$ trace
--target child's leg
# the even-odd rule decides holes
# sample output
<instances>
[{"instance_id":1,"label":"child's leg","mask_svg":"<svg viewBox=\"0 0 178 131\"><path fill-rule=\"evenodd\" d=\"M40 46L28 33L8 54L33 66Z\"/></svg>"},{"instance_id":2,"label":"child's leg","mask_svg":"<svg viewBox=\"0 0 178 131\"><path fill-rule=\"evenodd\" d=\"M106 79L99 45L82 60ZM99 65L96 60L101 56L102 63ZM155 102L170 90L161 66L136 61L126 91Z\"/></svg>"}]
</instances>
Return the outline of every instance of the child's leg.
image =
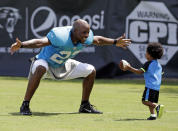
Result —
<instances>
[{"instance_id":1,"label":"child's leg","mask_svg":"<svg viewBox=\"0 0 178 131\"><path fill-rule=\"evenodd\" d=\"M143 104L149 107L150 112L151 114L155 114L155 109L157 106L157 104L155 103L153 103L149 101L142 101Z\"/></svg>"},{"instance_id":2,"label":"child's leg","mask_svg":"<svg viewBox=\"0 0 178 131\"><path fill-rule=\"evenodd\" d=\"M155 107L156 109L157 105L156 103L158 102L159 91L156 91L145 87L145 88L142 99L142 103L147 106L149 107L150 113L151 114L149 118L146 119L148 120L156 120Z\"/></svg>"},{"instance_id":3,"label":"child's leg","mask_svg":"<svg viewBox=\"0 0 178 131\"><path fill-rule=\"evenodd\" d=\"M160 104L156 107L157 117L157 118L161 118L161 117L163 113L164 105Z\"/></svg>"}]
</instances>

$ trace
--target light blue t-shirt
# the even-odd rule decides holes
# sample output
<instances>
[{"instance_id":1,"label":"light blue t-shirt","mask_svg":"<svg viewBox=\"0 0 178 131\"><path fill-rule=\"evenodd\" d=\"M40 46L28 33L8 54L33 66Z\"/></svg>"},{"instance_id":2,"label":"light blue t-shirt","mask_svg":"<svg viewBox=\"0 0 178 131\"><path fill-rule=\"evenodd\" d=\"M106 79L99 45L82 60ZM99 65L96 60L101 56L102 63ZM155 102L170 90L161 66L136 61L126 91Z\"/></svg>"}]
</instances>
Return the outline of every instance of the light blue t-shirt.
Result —
<instances>
[{"instance_id":1,"label":"light blue t-shirt","mask_svg":"<svg viewBox=\"0 0 178 131\"><path fill-rule=\"evenodd\" d=\"M71 34L72 26L66 26L64 27L57 27L52 29L47 35L47 37L51 43L51 45L43 47L39 54L35 57L38 59L43 59L47 61L49 65L50 66L55 67L59 67L63 65L69 58L72 58L78 54L84 47L93 43L94 36L92 30L90 30L89 35L84 44L80 43L74 44L71 39Z\"/></svg>"},{"instance_id":2,"label":"light blue t-shirt","mask_svg":"<svg viewBox=\"0 0 178 131\"><path fill-rule=\"evenodd\" d=\"M145 63L141 69L144 71L145 87L155 90L159 91L160 89L161 82L162 78L162 68L160 64L157 60L151 60L153 61L149 61Z\"/></svg>"}]
</instances>

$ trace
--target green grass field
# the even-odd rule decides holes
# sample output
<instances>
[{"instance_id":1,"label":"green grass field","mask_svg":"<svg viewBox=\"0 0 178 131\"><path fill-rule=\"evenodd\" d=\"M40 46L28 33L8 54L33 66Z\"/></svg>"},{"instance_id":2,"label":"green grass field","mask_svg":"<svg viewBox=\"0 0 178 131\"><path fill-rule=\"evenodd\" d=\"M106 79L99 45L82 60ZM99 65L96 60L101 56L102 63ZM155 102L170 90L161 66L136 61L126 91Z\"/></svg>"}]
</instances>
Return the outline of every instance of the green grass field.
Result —
<instances>
[{"instance_id":1,"label":"green grass field","mask_svg":"<svg viewBox=\"0 0 178 131\"><path fill-rule=\"evenodd\" d=\"M56 81L42 80L38 89L33 98L31 102L31 109L34 115L30 116L21 116L19 113L19 108L23 99L26 88L27 82L27 78L0 77L0 131L178 131L178 81L164 81L161 88L159 102L165 105L164 113L162 118L155 121L150 121L144 120L150 115L147 107L141 104L141 99L144 88L144 80L96 80L91 96L90 100L92 104L96 105L98 109L104 112L104 114L77 114L81 99L81 93L82 89L81 84L82 80L62 81Z\"/></svg>"}]
</instances>

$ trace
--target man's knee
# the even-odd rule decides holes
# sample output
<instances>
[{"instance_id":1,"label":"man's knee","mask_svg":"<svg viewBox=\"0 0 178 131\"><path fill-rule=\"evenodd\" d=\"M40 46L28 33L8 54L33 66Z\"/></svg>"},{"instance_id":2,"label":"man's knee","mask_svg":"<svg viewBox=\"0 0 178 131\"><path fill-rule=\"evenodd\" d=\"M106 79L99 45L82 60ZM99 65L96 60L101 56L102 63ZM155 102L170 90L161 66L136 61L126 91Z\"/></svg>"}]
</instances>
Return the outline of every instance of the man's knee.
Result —
<instances>
[{"instance_id":1,"label":"man's knee","mask_svg":"<svg viewBox=\"0 0 178 131\"><path fill-rule=\"evenodd\" d=\"M89 75L96 76L96 71L94 67L95 66L90 65L87 70L88 70L89 74L88 73L88 77Z\"/></svg>"},{"instance_id":2,"label":"man's knee","mask_svg":"<svg viewBox=\"0 0 178 131\"><path fill-rule=\"evenodd\" d=\"M96 76L96 70L94 68L93 71L90 73L95 76Z\"/></svg>"},{"instance_id":3,"label":"man's knee","mask_svg":"<svg viewBox=\"0 0 178 131\"><path fill-rule=\"evenodd\" d=\"M33 64L31 71L32 75L33 74L37 71L39 73L45 73L48 69L48 64L45 60L39 59L40 60L36 60Z\"/></svg>"},{"instance_id":4,"label":"man's knee","mask_svg":"<svg viewBox=\"0 0 178 131\"><path fill-rule=\"evenodd\" d=\"M42 76L45 72L46 74L46 68L44 66L40 65L35 69L37 70L33 73L42 74Z\"/></svg>"}]
</instances>

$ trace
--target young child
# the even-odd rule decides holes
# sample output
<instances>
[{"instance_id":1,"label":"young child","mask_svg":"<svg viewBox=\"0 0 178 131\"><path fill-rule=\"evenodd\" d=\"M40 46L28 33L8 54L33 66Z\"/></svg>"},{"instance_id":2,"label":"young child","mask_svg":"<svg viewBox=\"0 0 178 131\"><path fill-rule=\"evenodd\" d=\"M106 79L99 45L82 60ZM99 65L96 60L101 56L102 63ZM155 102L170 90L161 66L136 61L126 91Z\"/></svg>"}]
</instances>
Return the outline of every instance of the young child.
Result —
<instances>
[{"instance_id":1,"label":"young child","mask_svg":"<svg viewBox=\"0 0 178 131\"><path fill-rule=\"evenodd\" d=\"M163 54L163 49L160 43L151 43L149 44L148 44L145 57L146 57L147 61L143 66L142 68L138 69L137 69L133 67L128 63L125 67L120 67L121 69L125 71L128 70L134 73L139 74L143 74L144 72L145 85L145 89L143 93L142 102L144 105L148 106L150 111L151 115L147 120L156 120L156 118L160 118L162 116L164 105L156 104L157 102L158 104L159 92L161 83L162 75L162 68L158 61L156 60L161 58ZM156 108L157 115L155 114L155 110Z\"/></svg>"}]
</instances>

